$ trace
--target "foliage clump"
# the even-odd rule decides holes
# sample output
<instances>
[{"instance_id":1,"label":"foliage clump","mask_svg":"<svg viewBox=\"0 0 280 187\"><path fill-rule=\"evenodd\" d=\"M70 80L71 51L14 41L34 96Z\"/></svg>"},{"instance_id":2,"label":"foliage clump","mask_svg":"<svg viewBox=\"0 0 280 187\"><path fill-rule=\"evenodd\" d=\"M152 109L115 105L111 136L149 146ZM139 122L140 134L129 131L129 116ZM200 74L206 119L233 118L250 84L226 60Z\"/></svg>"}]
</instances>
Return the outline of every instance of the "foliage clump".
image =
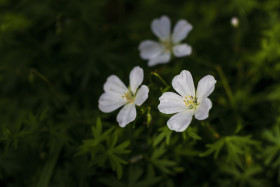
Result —
<instances>
[{"instance_id":1,"label":"foliage clump","mask_svg":"<svg viewBox=\"0 0 280 187\"><path fill-rule=\"evenodd\" d=\"M280 186L280 180L280 19L280 2L275 0L259 1L254 0L210 1L181 1L147 1L117 0L91 1L62 1L52 0L46 1L24 0L19 2L4 0L0 0L0 144L0 186L148 186ZM201 122L194 120L186 130L180 133L169 130L166 124L171 115L161 114L158 110L159 98L165 91L173 91L170 83L175 75L179 74L183 70L192 71L194 82L198 82L201 77L207 74L213 75L217 81L215 90L211 96L213 106L207 119ZM128 85L127 75L134 66L141 66L145 71L144 82L149 88L149 97L145 103L137 108L137 119L124 128L120 128L115 120L116 113L104 114L98 108L98 99L103 92L103 85L109 75L116 74ZM180 19L187 19L194 27L188 36L187 42L192 48L192 54L182 58L171 58L170 63L150 67L139 57L138 45L147 38L155 39L150 30L150 21L162 15L168 15L173 23ZM238 19L238 25L231 25L232 18Z\"/></svg>"}]
</instances>

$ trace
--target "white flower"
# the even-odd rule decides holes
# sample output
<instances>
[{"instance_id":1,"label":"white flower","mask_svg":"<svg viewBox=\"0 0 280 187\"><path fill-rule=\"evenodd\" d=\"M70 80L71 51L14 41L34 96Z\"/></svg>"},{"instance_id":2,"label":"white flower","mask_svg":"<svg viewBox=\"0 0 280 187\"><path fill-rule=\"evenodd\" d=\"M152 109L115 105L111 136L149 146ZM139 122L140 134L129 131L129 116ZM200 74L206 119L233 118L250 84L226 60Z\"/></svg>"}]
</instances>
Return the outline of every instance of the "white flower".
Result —
<instances>
[{"instance_id":1,"label":"white flower","mask_svg":"<svg viewBox=\"0 0 280 187\"><path fill-rule=\"evenodd\" d=\"M168 114L172 114L177 113L168 120L167 124L170 129L175 131L180 132L184 131L188 126L192 119L193 114L197 120L203 120L208 118L208 113L212 106L211 100L207 97L213 92L215 85L216 81L212 75L208 75L203 78L199 81L196 92L194 85L192 76L189 71L183 70L180 74L174 77L172 81L172 86L179 94L171 92L166 92L159 98L160 102L158 109L163 113Z\"/></svg>"},{"instance_id":2,"label":"white flower","mask_svg":"<svg viewBox=\"0 0 280 187\"><path fill-rule=\"evenodd\" d=\"M161 16L161 18L153 20L151 26L153 33L158 37L160 41L158 42L150 40L146 40L140 43L139 47L141 59L148 60L148 66L153 66L157 64L168 63L170 60L172 52L176 57L181 57L186 56L191 54L192 50L191 46L184 44L179 43L187 37L188 33L192 30L192 25L185 20L179 20L176 24L174 28L172 35L171 32L171 23L169 17L165 16Z\"/></svg>"},{"instance_id":3,"label":"white flower","mask_svg":"<svg viewBox=\"0 0 280 187\"><path fill-rule=\"evenodd\" d=\"M232 17L231 21L231 25L236 28L239 26L239 19L236 17Z\"/></svg>"},{"instance_id":4,"label":"white flower","mask_svg":"<svg viewBox=\"0 0 280 187\"><path fill-rule=\"evenodd\" d=\"M99 109L103 112L108 113L113 111L119 108L124 105L124 107L120 111L117 116L117 120L120 127L125 127L129 123L135 120L136 116L136 109L135 105L139 106L143 104L146 100L148 98L148 94L149 90L147 86L143 85L139 88L139 87L143 81L144 74L143 69L137 66L138 67L134 67L130 73L130 84L128 89L121 80L117 76L113 75L109 76L104 86L104 91L106 92L102 94L99 99Z\"/></svg>"}]
</instances>

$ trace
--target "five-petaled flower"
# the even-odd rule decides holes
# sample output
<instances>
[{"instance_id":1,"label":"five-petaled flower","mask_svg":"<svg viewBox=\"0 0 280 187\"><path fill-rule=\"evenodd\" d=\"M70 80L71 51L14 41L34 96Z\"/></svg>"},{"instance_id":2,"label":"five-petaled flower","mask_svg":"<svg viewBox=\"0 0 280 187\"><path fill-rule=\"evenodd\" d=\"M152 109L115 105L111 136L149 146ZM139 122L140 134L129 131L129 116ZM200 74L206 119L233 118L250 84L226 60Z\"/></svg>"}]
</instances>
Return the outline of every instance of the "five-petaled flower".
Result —
<instances>
[{"instance_id":1,"label":"five-petaled flower","mask_svg":"<svg viewBox=\"0 0 280 187\"><path fill-rule=\"evenodd\" d=\"M175 114L168 120L167 124L170 129L175 131L180 132L184 131L188 126L192 119L193 114L197 120L203 120L208 118L208 113L212 106L212 101L207 97L214 91L216 81L212 75L208 75L203 78L199 81L196 92L194 85L192 76L189 71L183 70L181 73L173 78L172 83L173 88L179 93L179 95L175 93L171 92L166 92L159 98L160 102L158 108L160 112L167 114Z\"/></svg>"},{"instance_id":2,"label":"five-petaled flower","mask_svg":"<svg viewBox=\"0 0 280 187\"><path fill-rule=\"evenodd\" d=\"M117 116L117 120L120 127L125 127L129 123L135 120L136 116L136 109L135 105L139 106L143 104L146 100L148 98L148 94L149 90L147 86L143 85L139 88L139 87L143 81L144 75L143 69L137 66L138 67L134 67L130 73L130 84L128 89L121 80L117 76L113 75L109 76L104 86L104 91L106 92L102 94L99 99L99 109L103 112L108 113L113 111L119 108L124 105L124 107L120 111Z\"/></svg>"},{"instance_id":3,"label":"five-petaled flower","mask_svg":"<svg viewBox=\"0 0 280 187\"><path fill-rule=\"evenodd\" d=\"M174 28L172 35L171 32L171 23L169 17L165 16L161 16L161 18L153 20L151 26L153 33L158 37L160 41L156 42L151 40L146 40L140 43L139 47L140 53L141 58L147 60L149 66L153 66L157 64L167 63L170 61L172 52L176 57L181 57L186 56L191 54L192 50L191 46L184 44L179 43L187 37L188 33L192 30L192 25L185 20L179 20L176 24Z\"/></svg>"}]
</instances>

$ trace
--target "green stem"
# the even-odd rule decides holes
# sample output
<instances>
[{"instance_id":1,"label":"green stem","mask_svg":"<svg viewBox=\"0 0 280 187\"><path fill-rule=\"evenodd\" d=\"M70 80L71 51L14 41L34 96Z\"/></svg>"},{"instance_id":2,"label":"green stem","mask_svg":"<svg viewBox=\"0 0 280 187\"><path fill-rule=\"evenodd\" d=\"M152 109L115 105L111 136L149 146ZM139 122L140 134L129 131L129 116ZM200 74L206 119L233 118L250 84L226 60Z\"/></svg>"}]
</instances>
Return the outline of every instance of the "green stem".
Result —
<instances>
[{"instance_id":1,"label":"green stem","mask_svg":"<svg viewBox=\"0 0 280 187\"><path fill-rule=\"evenodd\" d=\"M152 118L152 117L150 113L150 111L151 107L149 105L147 113L147 126L148 128L151 122Z\"/></svg>"},{"instance_id":2,"label":"green stem","mask_svg":"<svg viewBox=\"0 0 280 187\"><path fill-rule=\"evenodd\" d=\"M40 79L44 81L55 95L57 98L68 111L69 111L68 107L67 106L63 100L61 99L60 95L59 95L54 87L48 79L42 74L35 69L33 68L32 67L30 71L32 71L30 72L36 74Z\"/></svg>"},{"instance_id":3,"label":"green stem","mask_svg":"<svg viewBox=\"0 0 280 187\"><path fill-rule=\"evenodd\" d=\"M43 170L42 170L40 178L37 186L40 187L48 187L49 185L50 180L55 166L57 162L60 152L62 148L62 144L58 145L57 149L54 150L51 156L47 161L44 166Z\"/></svg>"},{"instance_id":4,"label":"green stem","mask_svg":"<svg viewBox=\"0 0 280 187\"><path fill-rule=\"evenodd\" d=\"M215 139L219 139L220 138L220 134L218 132L217 133L215 129L210 126L208 122L205 122L201 121L201 125L208 128L208 129L211 133L212 135Z\"/></svg>"},{"instance_id":5,"label":"green stem","mask_svg":"<svg viewBox=\"0 0 280 187\"><path fill-rule=\"evenodd\" d=\"M218 64L216 67L215 65L215 68L221 80L227 95L229 99L230 103L233 109L234 107L235 109L235 104L233 95L230 87L226 77L222 69Z\"/></svg>"},{"instance_id":6,"label":"green stem","mask_svg":"<svg viewBox=\"0 0 280 187\"><path fill-rule=\"evenodd\" d=\"M45 82L54 93L59 99L59 96L56 91L55 89L50 82L45 76L40 73L35 69L32 68L30 71L35 74Z\"/></svg>"},{"instance_id":7,"label":"green stem","mask_svg":"<svg viewBox=\"0 0 280 187\"><path fill-rule=\"evenodd\" d=\"M151 72L151 74L155 76L167 87L169 86L166 82L165 80L164 82L164 80L160 75L155 72Z\"/></svg>"}]
</instances>

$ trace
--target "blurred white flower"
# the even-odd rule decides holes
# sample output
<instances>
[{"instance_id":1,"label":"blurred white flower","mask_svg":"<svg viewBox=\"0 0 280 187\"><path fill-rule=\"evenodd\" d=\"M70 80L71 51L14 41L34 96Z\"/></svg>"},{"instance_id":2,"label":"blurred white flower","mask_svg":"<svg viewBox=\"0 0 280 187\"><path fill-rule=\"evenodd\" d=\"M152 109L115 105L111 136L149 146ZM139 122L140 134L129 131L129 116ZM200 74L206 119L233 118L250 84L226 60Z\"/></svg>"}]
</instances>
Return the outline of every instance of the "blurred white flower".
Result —
<instances>
[{"instance_id":1,"label":"blurred white flower","mask_svg":"<svg viewBox=\"0 0 280 187\"><path fill-rule=\"evenodd\" d=\"M141 59L148 60L148 66L153 66L158 64L167 63L171 60L171 54L173 54L177 57L181 57L186 56L191 54L192 50L191 46L185 44L179 43L186 38L188 34L192 29L192 25L185 20L179 20L176 24L173 30L173 32L171 35L171 23L169 17L165 16L161 16L159 19L155 19L152 21L151 28L154 34L158 37L160 41L158 42L150 40L146 40L140 43L139 47Z\"/></svg>"},{"instance_id":2,"label":"blurred white flower","mask_svg":"<svg viewBox=\"0 0 280 187\"><path fill-rule=\"evenodd\" d=\"M124 105L124 106L120 111L117 116L117 121L120 127L125 127L129 123L135 120L136 116L136 109L135 105L139 106L143 104L146 100L148 98L148 94L149 90L147 86L143 85L139 88L139 87L143 81L144 75L143 69L137 66L138 67L134 67L130 73L130 84L128 89L124 84L117 76L113 75L109 76L104 86L104 91L106 92L102 94L99 99L99 109L103 112L108 113L113 111L119 108Z\"/></svg>"},{"instance_id":3,"label":"blurred white flower","mask_svg":"<svg viewBox=\"0 0 280 187\"><path fill-rule=\"evenodd\" d=\"M208 113L212 106L212 101L207 97L214 91L216 81L212 75L208 75L203 78L199 81L196 92L194 85L192 76L189 71L183 70L180 74L174 77L172 81L172 86L179 94L172 92L165 92L159 99L160 103L158 107L159 111L166 114L175 114L168 120L167 124L170 129L175 131L180 132L184 131L188 126L191 122L193 114L197 120L203 120L208 118Z\"/></svg>"},{"instance_id":4,"label":"blurred white flower","mask_svg":"<svg viewBox=\"0 0 280 187\"><path fill-rule=\"evenodd\" d=\"M239 26L239 19L236 17L232 17L231 21L231 25L236 28Z\"/></svg>"}]
</instances>

